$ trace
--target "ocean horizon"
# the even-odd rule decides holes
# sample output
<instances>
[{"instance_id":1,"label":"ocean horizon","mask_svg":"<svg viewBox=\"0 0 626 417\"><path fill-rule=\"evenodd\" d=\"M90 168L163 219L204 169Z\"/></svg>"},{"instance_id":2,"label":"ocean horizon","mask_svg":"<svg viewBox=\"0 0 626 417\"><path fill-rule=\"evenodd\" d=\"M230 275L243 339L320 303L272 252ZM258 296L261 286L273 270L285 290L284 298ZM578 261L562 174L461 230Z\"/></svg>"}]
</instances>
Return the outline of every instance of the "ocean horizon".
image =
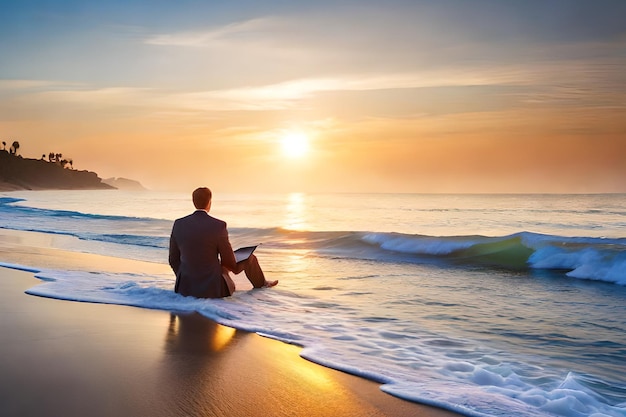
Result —
<instances>
[{"instance_id":1,"label":"ocean horizon","mask_svg":"<svg viewBox=\"0 0 626 417\"><path fill-rule=\"evenodd\" d=\"M174 273L153 274L94 271L44 270L0 261L1 266L31 270L42 282L27 293L64 300L117 304L173 311L196 311L216 322L303 347L301 356L314 362L379 382L384 392L411 401L429 404L471 416L626 416L626 360L626 194L290 194L214 194L211 214L228 222L233 248L261 243L256 253L268 277L281 281L276 289L255 291L243 287L232 297L220 300L198 300L173 293ZM189 193L102 191L32 191L0 192L0 228L51 236L46 244L60 249L167 264L167 246L173 220L193 211Z\"/></svg>"}]
</instances>

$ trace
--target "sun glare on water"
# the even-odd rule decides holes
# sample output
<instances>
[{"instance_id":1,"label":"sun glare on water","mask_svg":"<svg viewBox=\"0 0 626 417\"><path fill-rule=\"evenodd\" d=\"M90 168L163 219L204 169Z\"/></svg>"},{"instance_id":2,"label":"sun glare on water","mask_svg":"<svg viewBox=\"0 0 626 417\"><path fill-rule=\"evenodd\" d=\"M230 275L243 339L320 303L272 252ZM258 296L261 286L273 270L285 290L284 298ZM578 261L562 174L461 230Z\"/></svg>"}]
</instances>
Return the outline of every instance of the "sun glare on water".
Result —
<instances>
[{"instance_id":1,"label":"sun glare on water","mask_svg":"<svg viewBox=\"0 0 626 417\"><path fill-rule=\"evenodd\" d=\"M297 158L302 157L308 153L309 149L309 142L308 137L304 134L300 132L291 132L284 135L281 140L282 150L284 155L291 158Z\"/></svg>"}]
</instances>

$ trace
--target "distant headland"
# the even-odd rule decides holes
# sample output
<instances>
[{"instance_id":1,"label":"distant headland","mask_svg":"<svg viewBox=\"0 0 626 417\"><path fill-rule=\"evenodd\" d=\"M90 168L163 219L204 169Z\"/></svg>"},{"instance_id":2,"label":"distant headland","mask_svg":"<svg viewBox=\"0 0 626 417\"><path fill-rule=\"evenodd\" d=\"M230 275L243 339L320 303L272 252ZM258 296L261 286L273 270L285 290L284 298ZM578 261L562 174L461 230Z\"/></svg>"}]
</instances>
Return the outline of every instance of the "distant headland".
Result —
<instances>
[{"instance_id":1,"label":"distant headland","mask_svg":"<svg viewBox=\"0 0 626 417\"><path fill-rule=\"evenodd\" d=\"M117 177L113 177L111 178L103 179L102 182L111 186L117 189L123 190L134 191L145 191L146 189L142 184L137 181L125 178Z\"/></svg>"},{"instance_id":2,"label":"distant headland","mask_svg":"<svg viewBox=\"0 0 626 417\"><path fill-rule=\"evenodd\" d=\"M24 158L17 153L21 145L16 140L7 151L5 141L0 152L0 191L35 190L48 190L55 189L62 190L113 189L144 189L138 182L121 178L102 179L94 172L84 170L80 171L73 169L73 161L69 159L64 159L61 153L51 153L42 155L41 159Z\"/></svg>"}]
</instances>

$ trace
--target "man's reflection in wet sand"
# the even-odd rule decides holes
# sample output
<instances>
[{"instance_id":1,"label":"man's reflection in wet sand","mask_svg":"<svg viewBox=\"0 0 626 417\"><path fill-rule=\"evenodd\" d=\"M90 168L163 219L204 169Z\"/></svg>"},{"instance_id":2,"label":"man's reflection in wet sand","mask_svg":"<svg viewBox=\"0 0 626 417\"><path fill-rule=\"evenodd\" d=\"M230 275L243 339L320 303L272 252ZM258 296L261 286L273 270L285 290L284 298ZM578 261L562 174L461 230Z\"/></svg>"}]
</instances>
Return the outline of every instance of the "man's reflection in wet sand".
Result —
<instances>
[{"instance_id":1,"label":"man's reflection in wet sand","mask_svg":"<svg viewBox=\"0 0 626 417\"><path fill-rule=\"evenodd\" d=\"M315 417L338 416L361 416L416 415L413 405L409 403L403 413L384 414L368 397L376 398L381 392L376 384L365 383L357 389L352 389L338 380L340 373L307 361L299 357L299 347L261 338L254 334L222 326L196 313L171 314L166 336L160 376L157 389L166 394L152 402L156 416L268 416L281 417L302 416Z\"/></svg>"},{"instance_id":2,"label":"man's reflection in wet sand","mask_svg":"<svg viewBox=\"0 0 626 417\"><path fill-rule=\"evenodd\" d=\"M170 405L166 408L179 410L181 415L228 415L230 406L225 399L228 392L243 387L237 387L232 383L243 383L243 381L234 381L229 370L237 366L233 356L228 353L230 345L236 344L237 340L246 337L247 333L237 333L236 329L223 326L197 313L172 313L165 340L163 364L163 384L167 384L171 393L166 400Z\"/></svg>"},{"instance_id":3,"label":"man's reflection in wet sand","mask_svg":"<svg viewBox=\"0 0 626 417\"><path fill-rule=\"evenodd\" d=\"M179 314L171 313L166 342L165 350L169 353L175 353L179 352L189 354L189 353L208 354L220 351L228 346L233 340L236 335L236 329L220 325L195 312L193 313L185 313Z\"/></svg>"}]
</instances>

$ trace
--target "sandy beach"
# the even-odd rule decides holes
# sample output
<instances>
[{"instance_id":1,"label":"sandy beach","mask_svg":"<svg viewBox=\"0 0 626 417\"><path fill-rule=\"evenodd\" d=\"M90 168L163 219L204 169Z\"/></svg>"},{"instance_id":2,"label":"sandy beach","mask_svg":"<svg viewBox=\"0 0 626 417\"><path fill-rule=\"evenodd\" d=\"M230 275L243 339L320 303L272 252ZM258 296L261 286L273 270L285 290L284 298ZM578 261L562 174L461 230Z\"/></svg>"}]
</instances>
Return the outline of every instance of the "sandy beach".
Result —
<instances>
[{"instance_id":1,"label":"sandy beach","mask_svg":"<svg viewBox=\"0 0 626 417\"><path fill-rule=\"evenodd\" d=\"M256 416L452 416L457 414L435 408L400 400L380 391L379 384L314 364L299 357L300 348L223 326L198 315L111 305L70 302L31 296L24 291L41 282L30 272L0 267L1 352L0 359L0 415L41 416ZM49 236L31 233L2 230L0 234L0 261L38 268L55 268L118 271L126 270L163 271L163 265L64 251L49 247Z\"/></svg>"}]
</instances>

